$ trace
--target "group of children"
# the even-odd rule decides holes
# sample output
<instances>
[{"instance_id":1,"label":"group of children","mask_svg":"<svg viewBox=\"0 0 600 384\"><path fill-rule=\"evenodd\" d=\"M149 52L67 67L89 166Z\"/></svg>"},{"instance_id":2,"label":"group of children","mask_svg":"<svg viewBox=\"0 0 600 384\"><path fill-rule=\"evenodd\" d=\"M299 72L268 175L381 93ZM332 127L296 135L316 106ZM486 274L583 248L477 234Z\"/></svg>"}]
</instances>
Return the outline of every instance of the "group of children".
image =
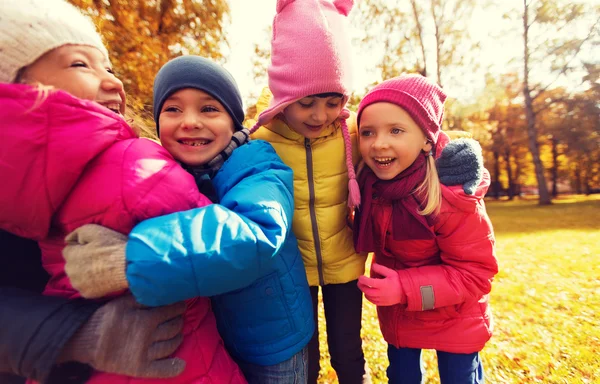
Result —
<instances>
[{"instance_id":1,"label":"group of children","mask_svg":"<svg viewBox=\"0 0 600 384\"><path fill-rule=\"evenodd\" d=\"M182 345L174 353L187 362L183 374L163 382L264 383L317 383L320 367L317 319L319 286L323 299L331 363L341 384L371 382L360 335L363 295L377 306L381 329L388 346L390 383L421 383L420 353L423 347L437 350L442 383L483 383L483 370L478 353L491 336L492 324L487 299L497 267L493 231L482 201L490 181L474 141L451 141L442 130L445 92L425 77L407 74L381 83L366 94L355 113L344 108L350 94L351 59L345 25L353 0L278 0L273 30L269 85L258 101L256 119L245 122L241 97L234 78L218 64L198 56L181 56L165 64L154 79L153 112L160 144L138 138L124 120L125 96L122 83L113 75L106 49L91 22L63 0L8 0L1 22L0 83L2 134L8 144L1 167L15 182L2 192L1 228L40 241L44 265L51 276L45 294L70 297L111 298L128 289L142 305L155 306L186 300ZM136 382L144 380L96 371L88 382ZM435 158L452 165L437 164L458 186L441 185ZM370 277L364 276L367 253L374 253ZM352 229L348 225L348 205L356 212ZM452 171L458 165L470 168L463 176Z\"/></svg>"}]
</instances>

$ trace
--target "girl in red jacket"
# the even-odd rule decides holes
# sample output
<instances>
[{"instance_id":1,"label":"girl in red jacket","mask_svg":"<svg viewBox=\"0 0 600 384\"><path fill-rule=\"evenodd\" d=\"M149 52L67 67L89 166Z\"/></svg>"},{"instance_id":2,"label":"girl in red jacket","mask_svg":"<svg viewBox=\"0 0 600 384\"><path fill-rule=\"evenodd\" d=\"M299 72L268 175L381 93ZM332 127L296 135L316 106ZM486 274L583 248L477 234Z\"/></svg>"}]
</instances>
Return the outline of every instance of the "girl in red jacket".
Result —
<instances>
[{"instance_id":1,"label":"girl in red jacket","mask_svg":"<svg viewBox=\"0 0 600 384\"><path fill-rule=\"evenodd\" d=\"M358 179L362 194L361 205L355 221L355 245L358 252L374 252L375 256L371 269L371 277L360 276L358 285L368 300L377 305L381 331L388 345L389 366L387 372L390 383L422 383L421 349L425 348L437 350L439 372L442 383L483 383L483 370L479 353L492 335L492 317L487 303L493 277L498 271L492 226L486 212L483 197L490 183L487 171L473 196L465 194L462 189L441 185L436 171L435 160L448 141L447 135L440 130L446 96L441 88L424 77L416 75L405 75L381 83L367 94L358 107L359 147L365 166Z\"/></svg>"}]
</instances>

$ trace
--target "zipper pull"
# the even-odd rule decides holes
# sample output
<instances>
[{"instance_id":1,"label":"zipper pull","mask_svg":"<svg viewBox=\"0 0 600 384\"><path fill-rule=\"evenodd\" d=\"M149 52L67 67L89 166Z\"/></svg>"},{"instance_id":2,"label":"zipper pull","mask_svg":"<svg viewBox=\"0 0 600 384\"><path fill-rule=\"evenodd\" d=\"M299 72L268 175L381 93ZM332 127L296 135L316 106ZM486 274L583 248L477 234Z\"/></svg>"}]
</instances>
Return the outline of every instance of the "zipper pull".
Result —
<instances>
[{"instance_id":1,"label":"zipper pull","mask_svg":"<svg viewBox=\"0 0 600 384\"><path fill-rule=\"evenodd\" d=\"M310 139L306 138L305 139L305 147L309 149L310 149L311 145L310 143Z\"/></svg>"}]
</instances>

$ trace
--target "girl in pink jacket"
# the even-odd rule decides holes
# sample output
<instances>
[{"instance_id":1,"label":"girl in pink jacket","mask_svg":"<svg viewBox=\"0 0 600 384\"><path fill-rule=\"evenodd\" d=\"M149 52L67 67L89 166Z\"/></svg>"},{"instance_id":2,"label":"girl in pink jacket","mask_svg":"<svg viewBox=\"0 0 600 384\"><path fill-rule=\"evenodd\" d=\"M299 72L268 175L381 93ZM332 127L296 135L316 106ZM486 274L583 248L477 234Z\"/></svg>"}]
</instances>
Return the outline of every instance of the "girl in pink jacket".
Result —
<instances>
[{"instance_id":1,"label":"girl in pink jacket","mask_svg":"<svg viewBox=\"0 0 600 384\"><path fill-rule=\"evenodd\" d=\"M446 94L435 84L420 75L404 75L384 82L372 89L361 102L358 109L359 147L365 166L358 179L362 196L360 209L355 219L354 239L357 252L375 252L370 277L360 276L358 284L367 299L377 305L380 326L388 347L389 366L387 372L390 383L422 383L421 349L436 349L441 383L483 383L483 371L479 353L492 334L492 322L488 302L493 277L499 271L495 256L493 230L482 200L490 182L487 172L473 195L466 195L462 189L440 185L434 160L449 140L441 128Z\"/></svg>"},{"instance_id":2,"label":"girl in pink jacket","mask_svg":"<svg viewBox=\"0 0 600 384\"><path fill-rule=\"evenodd\" d=\"M0 172L5 180L12 181L0 188L0 228L23 237L38 240L42 251L42 262L50 277L44 294L72 298L80 297L65 274L62 253L66 234L85 224L99 224L126 234L138 223L149 218L208 205L210 201L199 193L192 175L182 169L167 151L152 141L138 138L122 117L126 106L123 85L113 74L106 50L92 23L71 5L62 0L4 0L0 22L0 154ZM224 348L208 298L188 299L183 321L183 340L180 346L177 338L169 341L180 329L181 321L164 325L164 339L156 340L146 356L160 366L160 359L172 354L185 362L185 369L175 370L177 377L159 380L166 383L245 383L243 376ZM155 381L99 372L94 372L88 383L134 383ZM132 365L139 358L131 355ZM170 360L163 364L184 363Z\"/></svg>"}]
</instances>

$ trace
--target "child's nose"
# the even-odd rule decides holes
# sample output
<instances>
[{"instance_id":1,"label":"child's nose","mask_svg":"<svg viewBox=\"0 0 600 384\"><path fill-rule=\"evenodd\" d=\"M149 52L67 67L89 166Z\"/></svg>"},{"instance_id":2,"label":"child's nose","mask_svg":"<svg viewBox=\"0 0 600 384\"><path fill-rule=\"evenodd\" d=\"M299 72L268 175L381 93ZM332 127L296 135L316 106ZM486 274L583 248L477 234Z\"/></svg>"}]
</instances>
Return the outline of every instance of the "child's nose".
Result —
<instances>
[{"instance_id":1,"label":"child's nose","mask_svg":"<svg viewBox=\"0 0 600 384\"><path fill-rule=\"evenodd\" d=\"M326 111L325 107L321 106L315 106L313 109L312 118L314 122L319 123L323 123L325 122L327 118Z\"/></svg>"},{"instance_id":2,"label":"child's nose","mask_svg":"<svg viewBox=\"0 0 600 384\"><path fill-rule=\"evenodd\" d=\"M196 129L201 128L201 124L196 113L192 113L188 112L189 113L185 113L182 122L182 128L187 129Z\"/></svg>"},{"instance_id":3,"label":"child's nose","mask_svg":"<svg viewBox=\"0 0 600 384\"><path fill-rule=\"evenodd\" d=\"M378 136L375 138L374 147L377 148L384 148L388 146L388 142L384 136Z\"/></svg>"},{"instance_id":4,"label":"child's nose","mask_svg":"<svg viewBox=\"0 0 600 384\"><path fill-rule=\"evenodd\" d=\"M103 77L102 82L102 86L105 91L113 91L118 93L122 93L124 90L123 83L113 74L107 72L105 76Z\"/></svg>"}]
</instances>

